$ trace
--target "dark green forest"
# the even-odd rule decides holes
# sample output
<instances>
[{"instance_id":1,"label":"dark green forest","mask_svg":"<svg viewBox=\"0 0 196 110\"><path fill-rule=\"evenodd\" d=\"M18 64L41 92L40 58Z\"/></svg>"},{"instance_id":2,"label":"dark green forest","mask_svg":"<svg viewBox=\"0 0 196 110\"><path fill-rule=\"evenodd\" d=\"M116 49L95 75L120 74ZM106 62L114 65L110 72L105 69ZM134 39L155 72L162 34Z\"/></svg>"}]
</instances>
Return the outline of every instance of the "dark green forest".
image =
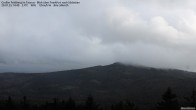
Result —
<instances>
[{"instance_id":1,"label":"dark green forest","mask_svg":"<svg viewBox=\"0 0 196 110\"><path fill-rule=\"evenodd\" d=\"M69 99L65 100L64 100L57 98L53 98L53 99L41 102L36 102L32 100L29 100L25 95L23 98L19 99L14 99L14 97L9 96L5 99L1 99L0 102L0 110L146 110L143 108L141 109L140 106L138 106L133 102L130 100L123 100L116 103L108 104L98 104L92 95L90 95L86 97L86 99L82 102L78 102L72 98L70 97ZM180 110L180 107L196 107L196 92L194 88L192 91L190 95L189 93L189 97L184 97L184 101L182 102L178 102L178 98L176 94L172 91L172 88L168 87L168 88L161 96L161 100L153 105L153 107L149 110Z\"/></svg>"},{"instance_id":2,"label":"dark green forest","mask_svg":"<svg viewBox=\"0 0 196 110\"><path fill-rule=\"evenodd\" d=\"M154 68L120 64L121 63L114 63L114 64L103 66L98 66L80 69L54 72L48 73L2 73L0 75L0 110L178 110L182 107L195 107L196 100L195 97L195 90L192 88L196 88L196 73L192 72L185 71L172 69L160 69Z\"/></svg>"}]
</instances>

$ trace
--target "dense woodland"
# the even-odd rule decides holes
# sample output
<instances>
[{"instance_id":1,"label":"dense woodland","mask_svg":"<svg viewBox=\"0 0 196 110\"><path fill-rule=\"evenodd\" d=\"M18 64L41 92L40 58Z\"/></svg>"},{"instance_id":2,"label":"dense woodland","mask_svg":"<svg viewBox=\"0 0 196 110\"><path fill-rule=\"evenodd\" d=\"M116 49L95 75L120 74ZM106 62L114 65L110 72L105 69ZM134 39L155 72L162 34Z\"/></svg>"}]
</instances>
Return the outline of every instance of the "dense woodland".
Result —
<instances>
[{"instance_id":1,"label":"dense woodland","mask_svg":"<svg viewBox=\"0 0 196 110\"><path fill-rule=\"evenodd\" d=\"M30 100L25 96L19 100L15 100L10 96L8 96L8 98L4 100L1 99L0 104L0 110L141 110L141 108L129 100L121 101L120 101L117 103L112 104L108 105L101 105L96 102L93 97L94 96L89 95L84 102L80 103L71 98L70 98L66 100L61 100L57 98L55 98L51 101L46 101L43 103L36 103ZM172 90L169 86L168 89L162 95L162 99L153 106L155 107L150 109L153 110L180 110L180 107L184 106L185 107L196 107L196 92L193 88L192 93L192 94L189 95L189 97L184 97L184 101L183 103L179 103L177 99L179 99L178 98L175 93L174 94Z\"/></svg>"},{"instance_id":2,"label":"dense woodland","mask_svg":"<svg viewBox=\"0 0 196 110\"><path fill-rule=\"evenodd\" d=\"M107 110L127 109L154 110L170 110L169 107L173 110L178 109L182 106L193 106L195 103L195 98L191 97L191 92L194 96L192 88L196 88L196 74L193 72L189 72L180 70L166 69L159 69L155 68L145 67L130 65L126 65L119 63L114 63L114 64L103 66L98 66L74 70L60 71L48 73L28 73L30 74L22 73L0 73L0 107L4 110L13 108L15 110L23 110L21 109L29 110L51 110L53 109L58 110L64 109L69 110L69 96L74 105L74 109L78 110L87 109L89 104L84 103L90 98L87 98L90 93L93 100L94 110L98 109ZM166 89L171 86L171 89ZM161 96L165 92L165 95ZM166 92L166 90L171 92Z\"/></svg>"}]
</instances>

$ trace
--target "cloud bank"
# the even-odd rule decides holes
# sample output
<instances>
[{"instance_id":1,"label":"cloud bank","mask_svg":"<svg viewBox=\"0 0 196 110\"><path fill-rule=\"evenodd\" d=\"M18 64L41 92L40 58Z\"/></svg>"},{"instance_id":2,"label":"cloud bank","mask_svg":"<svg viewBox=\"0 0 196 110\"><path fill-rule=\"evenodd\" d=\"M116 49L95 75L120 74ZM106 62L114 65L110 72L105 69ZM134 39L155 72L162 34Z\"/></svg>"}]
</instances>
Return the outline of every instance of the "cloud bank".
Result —
<instances>
[{"instance_id":1,"label":"cloud bank","mask_svg":"<svg viewBox=\"0 0 196 110\"><path fill-rule=\"evenodd\" d=\"M147 66L163 68L174 68L192 71L196 71L196 4L194 0L147 0L96 0L91 1L87 0L81 0L79 5L71 5L70 7L62 8L6 8L0 7L0 72L6 72L10 71L17 72L41 72L63 70L80 68L97 65L103 65L115 62L122 62Z\"/></svg>"}]
</instances>

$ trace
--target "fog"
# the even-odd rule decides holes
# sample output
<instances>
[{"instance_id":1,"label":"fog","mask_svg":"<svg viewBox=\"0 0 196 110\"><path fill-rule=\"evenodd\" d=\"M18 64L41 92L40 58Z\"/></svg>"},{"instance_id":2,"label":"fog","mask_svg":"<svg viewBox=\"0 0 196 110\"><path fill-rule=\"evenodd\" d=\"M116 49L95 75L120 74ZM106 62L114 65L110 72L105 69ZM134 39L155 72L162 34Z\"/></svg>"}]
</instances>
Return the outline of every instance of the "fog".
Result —
<instances>
[{"instance_id":1,"label":"fog","mask_svg":"<svg viewBox=\"0 0 196 110\"><path fill-rule=\"evenodd\" d=\"M20 8L12 7L0 7L0 72L42 72L64 70L74 69L100 65L105 65L117 62L121 62L161 68L173 68L191 71L196 71L196 2L193 0L115 0L80 0L80 4L67 7L56 8L52 7L33 7Z\"/></svg>"}]
</instances>

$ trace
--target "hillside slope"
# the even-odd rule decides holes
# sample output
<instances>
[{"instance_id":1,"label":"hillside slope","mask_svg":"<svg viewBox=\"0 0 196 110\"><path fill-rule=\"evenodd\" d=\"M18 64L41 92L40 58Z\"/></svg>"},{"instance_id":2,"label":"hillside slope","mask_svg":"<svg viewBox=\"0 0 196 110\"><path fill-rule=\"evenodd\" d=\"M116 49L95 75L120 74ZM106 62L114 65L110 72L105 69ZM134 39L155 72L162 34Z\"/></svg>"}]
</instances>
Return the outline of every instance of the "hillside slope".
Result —
<instances>
[{"instance_id":1,"label":"hillside slope","mask_svg":"<svg viewBox=\"0 0 196 110\"><path fill-rule=\"evenodd\" d=\"M25 95L29 97L38 98L45 98L62 97L66 98L71 96L82 100L83 99L90 94L94 96L99 102L110 102L118 100L129 99L135 102L139 105L150 105L155 103L160 100L161 94L170 86L179 97L181 98L190 94L192 89L196 87L196 73L183 71L179 70L163 69L158 69L138 66L126 65L119 63L114 63L114 64L103 66L98 66L87 68L74 70L45 73L23 74L25 73L4 73L0 74L0 96L10 96L21 97Z\"/></svg>"}]
</instances>

